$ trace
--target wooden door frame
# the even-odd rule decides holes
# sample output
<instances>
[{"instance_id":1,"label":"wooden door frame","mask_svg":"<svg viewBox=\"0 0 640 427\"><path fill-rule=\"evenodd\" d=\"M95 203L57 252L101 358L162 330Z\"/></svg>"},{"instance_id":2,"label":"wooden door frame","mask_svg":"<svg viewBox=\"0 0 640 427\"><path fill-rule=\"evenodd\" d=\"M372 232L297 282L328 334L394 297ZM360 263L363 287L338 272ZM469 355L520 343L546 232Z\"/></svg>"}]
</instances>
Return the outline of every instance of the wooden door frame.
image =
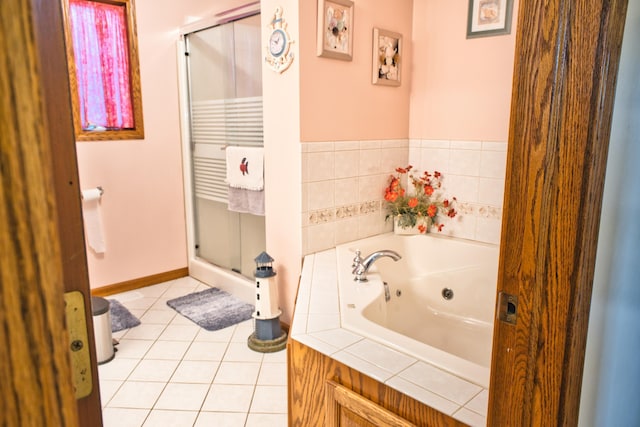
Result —
<instances>
[{"instance_id":1,"label":"wooden door frame","mask_svg":"<svg viewBox=\"0 0 640 427\"><path fill-rule=\"evenodd\" d=\"M626 12L627 0L522 0L519 7L505 195L498 286L498 291L517 296L517 321L515 326L496 319L494 338L488 421L489 426L526 426L577 425L602 196L615 90Z\"/></svg>"},{"instance_id":2,"label":"wooden door frame","mask_svg":"<svg viewBox=\"0 0 640 427\"><path fill-rule=\"evenodd\" d=\"M4 54L0 70L0 91L3 95L0 116L0 170L2 181L0 197L1 258L0 311L0 343L3 353L0 369L0 425L28 425L101 426L102 422L97 366L91 317L89 281L84 240L77 165L62 26L61 3L47 0L3 0L0 6L0 39ZM72 382L68 333L66 328L63 293L74 290L83 293L88 333L88 346L91 362L92 391L88 396L76 401Z\"/></svg>"},{"instance_id":3,"label":"wooden door frame","mask_svg":"<svg viewBox=\"0 0 640 427\"><path fill-rule=\"evenodd\" d=\"M615 85L627 0L524 0L520 2L505 197L499 281L499 290L519 296L516 326L496 321L488 425L576 425L601 203ZM0 46L4 46L8 59L0 64L0 88L3 94L0 116L3 125L0 137L0 224L1 274L0 295L0 345L6 353L0 366L0 419L4 425L78 425L76 406L72 396L62 298L64 264L57 212L65 197L53 186L52 143L45 105L68 100L46 99L46 60L41 63L42 29L31 20L48 1L3 0L0 6ZM63 32L55 12L38 25L51 25L52 35ZM68 208L78 214L78 205ZM75 227L76 238L83 233Z\"/></svg>"}]
</instances>

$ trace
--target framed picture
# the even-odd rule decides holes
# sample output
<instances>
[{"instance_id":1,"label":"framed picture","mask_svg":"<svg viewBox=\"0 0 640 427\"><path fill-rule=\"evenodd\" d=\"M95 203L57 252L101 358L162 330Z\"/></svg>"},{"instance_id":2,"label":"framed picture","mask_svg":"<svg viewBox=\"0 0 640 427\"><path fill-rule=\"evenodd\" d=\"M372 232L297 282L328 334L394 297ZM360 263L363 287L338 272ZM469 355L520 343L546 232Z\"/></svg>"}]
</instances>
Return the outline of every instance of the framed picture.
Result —
<instances>
[{"instance_id":1,"label":"framed picture","mask_svg":"<svg viewBox=\"0 0 640 427\"><path fill-rule=\"evenodd\" d=\"M401 34L390 31L374 28L373 33L372 83L377 85L400 86L401 82L402 36Z\"/></svg>"},{"instance_id":2,"label":"framed picture","mask_svg":"<svg viewBox=\"0 0 640 427\"><path fill-rule=\"evenodd\" d=\"M352 1L348 0L318 0L317 46L317 55L319 56L351 61L353 53L353 43L354 5Z\"/></svg>"},{"instance_id":3,"label":"framed picture","mask_svg":"<svg viewBox=\"0 0 640 427\"><path fill-rule=\"evenodd\" d=\"M511 29L511 24L513 4L513 0L469 0L468 13L467 38L473 38L509 34Z\"/></svg>"}]
</instances>

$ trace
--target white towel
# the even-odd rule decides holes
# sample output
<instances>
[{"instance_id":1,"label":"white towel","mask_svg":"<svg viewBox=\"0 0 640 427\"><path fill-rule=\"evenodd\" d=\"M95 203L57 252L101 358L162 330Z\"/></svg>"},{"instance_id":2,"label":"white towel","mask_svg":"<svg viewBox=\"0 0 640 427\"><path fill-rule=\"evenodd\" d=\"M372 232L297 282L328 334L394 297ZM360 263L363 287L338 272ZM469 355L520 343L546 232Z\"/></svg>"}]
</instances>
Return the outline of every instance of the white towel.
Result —
<instances>
[{"instance_id":1,"label":"white towel","mask_svg":"<svg viewBox=\"0 0 640 427\"><path fill-rule=\"evenodd\" d=\"M227 169L226 178L226 182L230 187L258 191L263 190L264 186L264 152L262 147L242 147L230 146L226 148L226 163Z\"/></svg>"},{"instance_id":2,"label":"white towel","mask_svg":"<svg viewBox=\"0 0 640 427\"><path fill-rule=\"evenodd\" d=\"M256 215L263 216L265 215L264 206L264 190L258 191L234 188L235 187L228 187L228 210L231 211Z\"/></svg>"}]
</instances>

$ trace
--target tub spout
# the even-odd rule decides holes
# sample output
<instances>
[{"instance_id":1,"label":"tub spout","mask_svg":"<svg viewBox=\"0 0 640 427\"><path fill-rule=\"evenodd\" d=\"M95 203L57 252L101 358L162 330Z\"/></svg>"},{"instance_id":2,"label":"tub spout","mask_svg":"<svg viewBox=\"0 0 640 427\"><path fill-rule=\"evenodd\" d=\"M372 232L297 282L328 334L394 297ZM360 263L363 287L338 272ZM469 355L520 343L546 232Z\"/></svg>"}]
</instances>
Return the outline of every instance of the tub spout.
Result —
<instances>
[{"instance_id":1,"label":"tub spout","mask_svg":"<svg viewBox=\"0 0 640 427\"><path fill-rule=\"evenodd\" d=\"M374 252L362 260L355 264L352 272L354 275L354 281L361 282L366 282L367 280L366 274L373 263L377 260L382 257L389 257L396 261L400 260L402 258L401 255L394 251L390 250L383 250Z\"/></svg>"}]
</instances>

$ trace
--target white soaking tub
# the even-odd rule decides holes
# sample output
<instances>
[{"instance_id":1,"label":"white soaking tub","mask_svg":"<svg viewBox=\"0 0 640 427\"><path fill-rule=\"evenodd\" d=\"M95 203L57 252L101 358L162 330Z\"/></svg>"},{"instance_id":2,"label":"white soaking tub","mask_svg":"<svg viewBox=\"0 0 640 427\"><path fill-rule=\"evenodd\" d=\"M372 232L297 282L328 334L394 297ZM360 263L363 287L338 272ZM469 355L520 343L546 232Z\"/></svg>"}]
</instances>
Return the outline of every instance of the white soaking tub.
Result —
<instances>
[{"instance_id":1,"label":"white soaking tub","mask_svg":"<svg viewBox=\"0 0 640 427\"><path fill-rule=\"evenodd\" d=\"M498 263L498 246L433 234L402 236L386 234L342 245L337 247L337 264L342 328L353 331L484 387L488 387L490 366ZM379 258L367 272L368 282L359 283L353 280L352 265L356 250L360 250L363 258L378 250L394 250L403 257L397 262L388 257ZM385 285L390 299L385 299Z\"/></svg>"}]
</instances>

